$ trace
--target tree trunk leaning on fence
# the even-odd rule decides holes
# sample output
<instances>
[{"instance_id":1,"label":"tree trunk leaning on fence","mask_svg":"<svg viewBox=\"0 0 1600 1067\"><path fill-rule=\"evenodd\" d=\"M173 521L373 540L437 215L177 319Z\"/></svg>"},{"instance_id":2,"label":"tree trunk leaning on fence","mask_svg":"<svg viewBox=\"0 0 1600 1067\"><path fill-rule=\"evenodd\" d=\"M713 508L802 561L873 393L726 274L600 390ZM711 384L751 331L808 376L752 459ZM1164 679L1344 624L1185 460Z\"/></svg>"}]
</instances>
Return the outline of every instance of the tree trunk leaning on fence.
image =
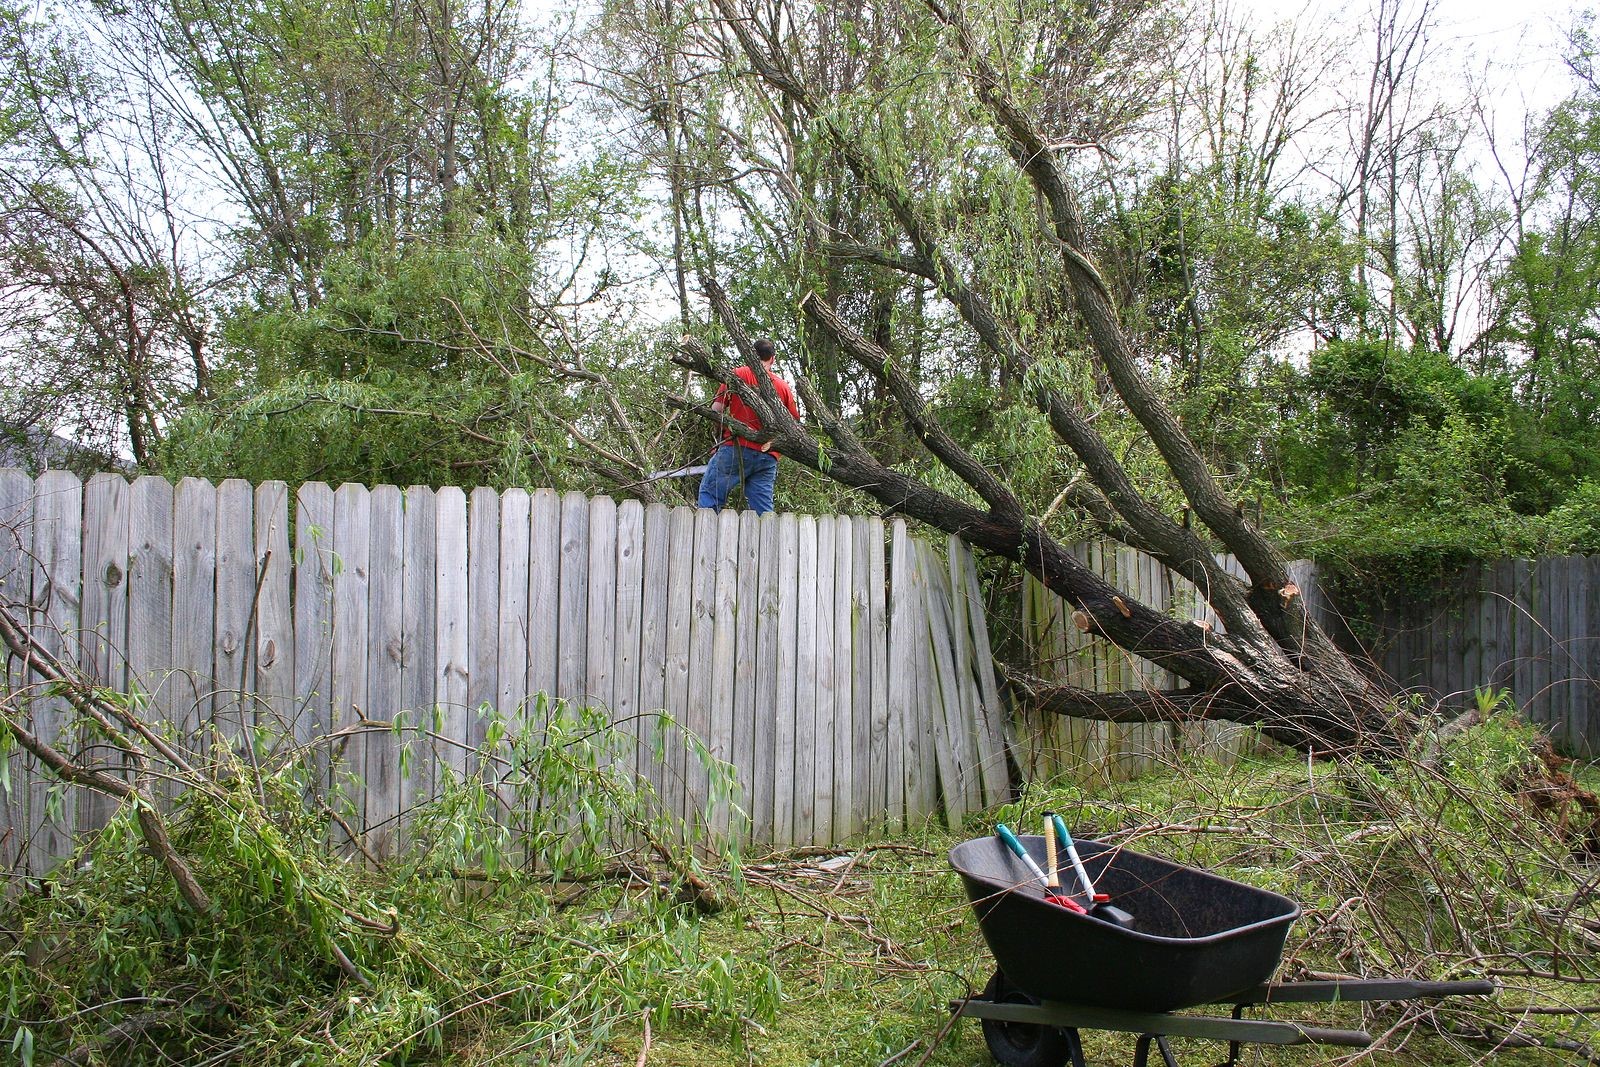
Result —
<instances>
[{"instance_id":1,"label":"tree trunk leaning on fence","mask_svg":"<svg viewBox=\"0 0 1600 1067\"><path fill-rule=\"evenodd\" d=\"M879 380L921 443L984 502L978 508L882 464L802 380L798 383L819 437L793 420L767 388L745 387L694 338L684 338L678 362L740 393L773 433L775 449L906 514L1021 564L1074 606L1079 628L1153 662L1184 681L1177 691L1103 693L1013 674L1013 686L1038 707L1061 714L1124 722L1224 719L1254 725L1277 741L1318 754L1392 755L1420 728L1320 630L1290 578L1288 558L1223 495L1204 457L1145 376L1089 251L1081 209L1045 135L1014 101L979 41L955 11L928 0L930 12L999 143L1031 184L1042 206L1037 223L1059 256L1059 277L1084 325L1101 369L1127 410L1148 434L1200 522L1242 564L1246 582L1224 572L1199 534L1165 514L1134 483L1109 444L1066 396L1047 386L1031 387L1030 399L1081 464L1084 481L1070 499L1106 536L1150 553L1201 589L1226 629L1222 634L1135 601L1086 568L1050 536L1004 480L965 451L930 413L917 388L886 351L854 329L832 304L812 294L801 303L808 319ZM839 117L812 97L781 43L782 19L765 22L733 0L711 2L764 90L805 117L809 129L884 205L899 231L883 248L850 247L856 257L930 282L1014 380L1022 380L1036 359L1017 339L1022 334L942 245L937 222L922 215L908 188ZM748 361L754 359L732 307L713 277L701 277L714 309Z\"/></svg>"}]
</instances>

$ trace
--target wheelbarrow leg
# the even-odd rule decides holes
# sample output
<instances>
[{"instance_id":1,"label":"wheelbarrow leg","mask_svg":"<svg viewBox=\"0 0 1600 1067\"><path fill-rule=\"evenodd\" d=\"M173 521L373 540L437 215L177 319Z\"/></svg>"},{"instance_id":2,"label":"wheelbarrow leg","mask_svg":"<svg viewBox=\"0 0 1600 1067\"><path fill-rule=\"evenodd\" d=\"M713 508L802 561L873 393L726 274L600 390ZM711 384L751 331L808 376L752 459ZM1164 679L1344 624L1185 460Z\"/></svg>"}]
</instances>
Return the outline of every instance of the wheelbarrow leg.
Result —
<instances>
[{"instance_id":1,"label":"wheelbarrow leg","mask_svg":"<svg viewBox=\"0 0 1600 1067\"><path fill-rule=\"evenodd\" d=\"M1241 1049L1241 1042L1230 1039L1229 1044L1228 1058L1221 1067L1237 1067L1238 1059ZM1246 1006L1241 1004L1234 1007L1232 1013L1232 1019L1241 1020Z\"/></svg>"},{"instance_id":2,"label":"wheelbarrow leg","mask_svg":"<svg viewBox=\"0 0 1600 1067\"><path fill-rule=\"evenodd\" d=\"M1165 1067L1178 1067L1166 1037L1159 1035L1152 1035L1147 1033L1139 1035L1136 1044L1135 1057L1133 1067L1147 1067L1150 1044L1154 1041L1161 1055Z\"/></svg>"}]
</instances>

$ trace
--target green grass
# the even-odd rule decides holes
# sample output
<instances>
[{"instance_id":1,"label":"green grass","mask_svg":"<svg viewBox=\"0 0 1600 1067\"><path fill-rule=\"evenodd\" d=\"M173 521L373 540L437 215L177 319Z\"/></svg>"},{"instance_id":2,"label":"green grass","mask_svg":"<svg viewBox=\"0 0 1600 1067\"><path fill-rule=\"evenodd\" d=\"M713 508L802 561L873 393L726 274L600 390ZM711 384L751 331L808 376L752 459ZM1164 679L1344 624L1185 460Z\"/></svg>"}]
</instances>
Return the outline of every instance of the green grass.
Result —
<instances>
[{"instance_id":1,"label":"green grass","mask_svg":"<svg viewBox=\"0 0 1600 1067\"><path fill-rule=\"evenodd\" d=\"M1592 1043L1593 1015L1522 1015L1520 1010L1600 1002L1600 878L1561 838L1560 813L1534 816L1504 788L1526 764L1529 736L1512 718L1499 717L1441 753L1380 769L1262 758L1230 768L1195 761L1126 784L1032 786L1015 805L972 817L966 827L867 835L832 852L747 857L732 867L701 850L698 871L730 905L702 918L665 892L691 866L688 853L669 854L644 880L618 878L608 826L655 833L586 735L542 756L540 778L526 787L582 798L583 820L549 819L530 827L541 853L562 868L561 880L519 868L519 843L494 825L482 786L466 782L416 824L425 847L381 873L327 852L326 823L296 810L297 787L210 792L175 819L176 838L219 903L208 921L186 914L160 870L142 851L126 814L43 894L27 894L0 907L0 983L5 989L0 1058L41 1063L85 1047L89 1063L504 1064L580 1063L680 1067L924 1064L946 1067L989 1063L977 1022L950 1022L946 1004L981 988L994 967L944 853L958 840L991 832L995 820L1031 829L1044 809L1063 812L1075 830L1281 892L1302 903L1279 976L1288 979L1334 974L1444 979L1500 974L1503 990L1494 1000L1451 1002L1415 1017L1407 1006L1320 1005L1274 1008L1265 1016L1370 1031L1383 1042L1370 1061L1335 1048L1248 1049L1244 1064L1534 1065L1579 1062L1571 1043ZM139 1017L147 1002L175 1006L176 1016L129 1045L103 1046L109 1028ZM1090 1064L1131 1063L1131 1035L1085 1035ZM1488 1029L1558 1046L1513 1051L1454 1037ZM1180 1063L1210 1065L1224 1057L1222 1045L1178 1042ZM333 943L347 951L369 986L355 984L329 956ZM397 934L373 933L350 917L387 915L399 917Z\"/></svg>"},{"instance_id":2,"label":"green grass","mask_svg":"<svg viewBox=\"0 0 1600 1067\"><path fill-rule=\"evenodd\" d=\"M1090 792L1072 786L1032 790L1018 804L973 819L963 833L931 829L890 839L868 839L843 853L859 857L847 876L814 877L792 862L767 875L799 886L838 915L865 918L875 939L862 936L863 925L806 913L790 893L752 882L737 912L707 924L707 942L772 953L785 996L778 1016L738 1036L682 1024L654 1028L647 1062L658 1065L877 1065L913 1046L898 1062L949 1065L990 1063L977 1022L962 1019L945 1033L946 1002L982 985L993 966L944 853L954 842L989 831L998 818L1028 827L1041 810L1066 811L1083 833L1131 833L1138 848L1285 893L1305 904L1306 915L1291 932L1282 977L1330 973L1439 979L1479 977L1508 959L1470 961L1454 929L1442 923L1440 896L1449 894L1478 951L1510 953L1545 967L1549 945L1505 918L1541 900L1570 896L1585 868L1551 861L1562 849L1552 836L1545 854L1517 873L1518 888L1436 884L1463 843L1489 872L1501 862L1494 848L1472 848L1470 838L1497 808L1468 793L1429 793L1433 780L1387 781L1391 799L1413 792L1439 849L1432 869L1400 848L1406 832L1383 833L1366 797L1353 803L1346 771L1285 759L1250 762L1231 769L1197 764ZM1520 1006L1593 1003L1600 974L1591 951L1576 958L1577 985L1501 977L1504 989L1494 1000L1459 998L1415 1017L1416 1005L1312 1005L1275 1008L1259 1016L1368 1031L1382 1040L1377 1062L1400 1065L1563 1064L1579 1060L1571 1049L1493 1049L1440 1034L1492 1026L1578 1042L1592 1042L1594 1017L1518 1017ZM1267 1065L1321 1064L1359 1058L1350 1050L1321 1047L1273 1048L1248 1047L1243 1062ZM1130 1064L1134 1038L1104 1033L1084 1035L1089 1063ZM1226 1052L1215 1042L1174 1042L1180 1063L1216 1064ZM605 1064L633 1064L639 1056L641 1029L613 1042ZM1318 843L1350 841L1340 853L1290 873ZM1474 748L1472 767L1493 774L1500 756ZM1514 829L1518 841L1539 828L1520 820ZM1515 738L1485 741L1509 749ZM1592 900L1578 909L1594 919Z\"/></svg>"}]
</instances>

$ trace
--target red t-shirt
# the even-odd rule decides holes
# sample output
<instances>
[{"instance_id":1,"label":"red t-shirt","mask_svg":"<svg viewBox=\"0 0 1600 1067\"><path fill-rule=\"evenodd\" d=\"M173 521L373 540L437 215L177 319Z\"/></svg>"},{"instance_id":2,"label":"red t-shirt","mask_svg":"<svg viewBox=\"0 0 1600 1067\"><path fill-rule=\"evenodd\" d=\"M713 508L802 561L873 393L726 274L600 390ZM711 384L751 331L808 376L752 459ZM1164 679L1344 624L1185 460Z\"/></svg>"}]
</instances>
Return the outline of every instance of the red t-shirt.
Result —
<instances>
[{"instance_id":1,"label":"red t-shirt","mask_svg":"<svg viewBox=\"0 0 1600 1067\"><path fill-rule=\"evenodd\" d=\"M723 402L728 416L758 432L761 428L761 420L739 395L725 385L720 387L714 400ZM792 390L786 381L769 373L769 378L776 394L798 422L800 416ZM746 364L734 368L734 374L756 392L760 391L754 371ZM739 436L736 444L759 450L765 441L755 441ZM732 437L732 431L725 429L723 439L726 444ZM780 454L774 451L772 455L776 457Z\"/></svg>"}]
</instances>

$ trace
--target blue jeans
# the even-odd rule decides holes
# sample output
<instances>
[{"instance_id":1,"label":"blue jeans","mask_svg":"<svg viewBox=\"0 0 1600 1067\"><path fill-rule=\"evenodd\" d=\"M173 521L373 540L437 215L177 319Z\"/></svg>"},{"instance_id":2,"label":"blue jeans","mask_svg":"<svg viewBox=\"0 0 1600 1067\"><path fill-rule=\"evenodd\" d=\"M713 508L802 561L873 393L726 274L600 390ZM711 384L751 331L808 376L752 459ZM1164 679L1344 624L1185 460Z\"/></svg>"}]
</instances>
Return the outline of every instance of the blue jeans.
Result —
<instances>
[{"instance_id":1,"label":"blue jeans","mask_svg":"<svg viewBox=\"0 0 1600 1067\"><path fill-rule=\"evenodd\" d=\"M722 510L734 485L742 483L746 502L754 512L764 514L773 510L777 460L772 454L728 443L719 447L711 457L699 488L698 507Z\"/></svg>"}]
</instances>

